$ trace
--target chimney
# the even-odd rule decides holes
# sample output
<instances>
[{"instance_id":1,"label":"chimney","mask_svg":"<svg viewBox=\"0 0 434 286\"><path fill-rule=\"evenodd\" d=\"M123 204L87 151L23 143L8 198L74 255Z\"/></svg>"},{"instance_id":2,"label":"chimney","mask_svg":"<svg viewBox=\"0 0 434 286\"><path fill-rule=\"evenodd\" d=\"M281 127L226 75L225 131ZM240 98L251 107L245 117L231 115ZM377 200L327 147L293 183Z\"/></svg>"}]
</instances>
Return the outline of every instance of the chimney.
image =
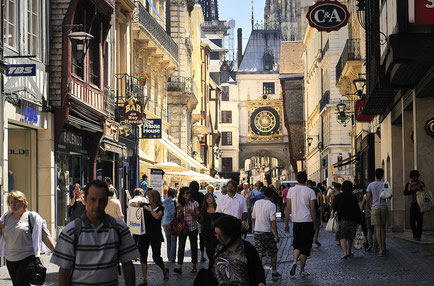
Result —
<instances>
[{"instance_id":1,"label":"chimney","mask_svg":"<svg viewBox=\"0 0 434 286\"><path fill-rule=\"evenodd\" d=\"M242 53L243 49L242 42L242 28L238 28L237 33L237 59L238 67L240 66L242 59L243 55Z\"/></svg>"}]
</instances>

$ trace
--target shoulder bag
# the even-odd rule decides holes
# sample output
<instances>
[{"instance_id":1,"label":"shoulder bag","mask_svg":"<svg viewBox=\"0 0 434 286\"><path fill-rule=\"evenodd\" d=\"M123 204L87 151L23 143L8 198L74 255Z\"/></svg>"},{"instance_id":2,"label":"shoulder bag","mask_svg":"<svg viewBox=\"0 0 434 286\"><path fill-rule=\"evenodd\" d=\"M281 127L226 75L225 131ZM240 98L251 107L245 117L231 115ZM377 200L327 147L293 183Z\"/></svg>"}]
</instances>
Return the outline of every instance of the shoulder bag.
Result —
<instances>
[{"instance_id":1,"label":"shoulder bag","mask_svg":"<svg viewBox=\"0 0 434 286\"><path fill-rule=\"evenodd\" d=\"M30 283L33 285L42 285L45 283L46 277L46 267L44 267L39 257L35 257L33 263L34 263L34 267L33 271L31 275ZM33 230L34 220L32 212L29 212L28 218L30 233L32 236Z\"/></svg>"},{"instance_id":2,"label":"shoulder bag","mask_svg":"<svg viewBox=\"0 0 434 286\"><path fill-rule=\"evenodd\" d=\"M185 219L184 221L184 217L183 210L181 210L181 217L179 218L175 217L171 222L170 224L170 228L169 228L172 235L178 236L183 235L183 236L187 235L188 231L188 229ZM176 212L178 211L177 209Z\"/></svg>"},{"instance_id":3,"label":"shoulder bag","mask_svg":"<svg viewBox=\"0 0 434 286\"><path fill-rule=\"evenodd\" d=\"M332 211L331 215L327 223L326 227L326 231L332 233L336 233L338 229L338 225L337 212L333 211Z\"/></svg>"}]
</instances>

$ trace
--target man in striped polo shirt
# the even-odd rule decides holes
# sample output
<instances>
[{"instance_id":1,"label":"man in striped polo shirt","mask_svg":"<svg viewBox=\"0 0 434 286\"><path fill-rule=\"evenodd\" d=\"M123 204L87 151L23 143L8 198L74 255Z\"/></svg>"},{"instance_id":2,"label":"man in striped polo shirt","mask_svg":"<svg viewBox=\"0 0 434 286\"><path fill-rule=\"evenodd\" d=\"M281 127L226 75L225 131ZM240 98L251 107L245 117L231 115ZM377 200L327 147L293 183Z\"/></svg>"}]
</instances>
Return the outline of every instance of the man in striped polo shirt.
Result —
<instances>
[{"instance_id":1,"label":"man in striped polo shirt","mask_svg":"<svg viewBox=\"0 0 434 286\"><path fill-rule=\"evenodd\" d=\"M107 215L104 211L108 201L108 187L103 181L95 180L86 185L84 192L85 196L86 211L79 219L68 224L63 230L60 235L52 257L51 262L59 266L59 285L118 285L118 266L119 260L121 261L125 280L125 285L130 286L135 285L135 273L132 260L140 256L134 241L126 224L119 219L114 219ZM75 223L81 223L81 230L76 237L77 232Z\"/></svg>"}]
</instances>

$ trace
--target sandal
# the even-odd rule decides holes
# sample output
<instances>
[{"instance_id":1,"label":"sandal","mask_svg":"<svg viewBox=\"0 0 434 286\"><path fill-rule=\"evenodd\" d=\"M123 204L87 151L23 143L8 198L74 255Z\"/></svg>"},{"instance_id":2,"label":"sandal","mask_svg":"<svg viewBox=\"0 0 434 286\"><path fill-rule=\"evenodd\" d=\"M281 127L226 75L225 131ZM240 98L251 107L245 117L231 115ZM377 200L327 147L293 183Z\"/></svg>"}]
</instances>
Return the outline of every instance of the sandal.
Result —
<instances>
[{"instance_id":1,"label":"sandal","mask_svg":"<svg viewBox=\"0 0 434 286\"><path fill-rule=\"evenodd\" d=\"M192 268L191 273L197 273L197 269L196 268Z\"/></svg>"},{"instance_id":2,"label":"sandal","mask_svg":"<svg viewBox=\"0 0 434 286\"><path fill-rule=\"evenodd\" d=\"M141 286L147 286L148 285L147 280L142 280L142 283L138 285Z\"/></svg>"},{"instance_id":3,"label":"sandal","mask_svg":"<svg viewBox=\"0 0 434 286\"><path fill-rule=\"evenodd\" d=\"M178 274L182 275L182 269L176 268L174 268L174 272Z\"/></svg>"},{"instance_id":4,"label":"sandal","mask_svg":"<svg viewBox=\"0 0 434 286\"><path fill-rule=\"evenodd\" d=\"M169 270L170 269L166 268L163 270L164 280L163 278L164 283L167 283L169 280Z\"/></svg>"}]
</instances>

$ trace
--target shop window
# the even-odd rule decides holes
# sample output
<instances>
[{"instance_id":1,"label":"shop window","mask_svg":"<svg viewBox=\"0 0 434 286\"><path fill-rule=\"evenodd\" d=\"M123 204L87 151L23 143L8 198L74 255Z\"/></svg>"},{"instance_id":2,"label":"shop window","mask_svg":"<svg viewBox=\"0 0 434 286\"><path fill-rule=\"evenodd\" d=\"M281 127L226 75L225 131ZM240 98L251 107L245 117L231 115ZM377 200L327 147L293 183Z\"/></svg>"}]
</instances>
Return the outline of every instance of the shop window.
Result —
<instances>
[{"instance_id":1,"label":"shop window","mask_svg":"<svg viewBox=\"0 0 434 286\"><path fill-rule=\"evenodd\" d=\"M8 1L4 1L4 6L5 6L3 10L4 12L4 43L16 49L18 48L17 33L18 29L17 12L17 0L6 0Z\"/></svg>"},{"instance_id":2,"label":"shop window","mask_svg":"<svg viewBox=\"0 0 434 286\"><path fill-rule=\"evenodd\" d=\"M39 57L40 44L39 35L40 31L39 20L40 11L39 6L39 0L28 0L28 5L27 9L28 13L28 29L27 33L28 39L27 38L28 51L31 55L35 55Z\"/></svg>"},{"instance_id":3,"label":"shop window","mask_svg":"<svg viewBox=\"0 0 434 286\"><path fill-rule=\"evenodd\" d=\"M232 111L222 111L222 123L232 123Z\"/></svg>"},{"instance_id":4,"label":"shop window","mask_svg":"<svg viewBox=\"0 0 434 286\"><path fill-rule=\"evenodd\" d=\"M222 132L222 145L229 146L233 145L232 144L232 132Z\"/></svg>"},{"instance_id":5,"label":"shop window","mask_svg":"<svg viewBox=\"0 0 434 286\"><path fill-rule=\"evenodd\" d=\"M275 94L275 86L274 82L264 82L263 85L263 94Z\"/></svg>"},{"instance_id":6,"label":"shop window","mask_svg":"<svg viewBox=\"0 0 434 286\"><path fill-rule=\"evenodd\" d=\"M225 172L232 172L232 158L230 157L226 158L222 158L222 171Z\"/></svg>"},{"instance_id":7,"label":"shop window","mask_svg":"<svg viewBox=\"0 0 434 286\"><path fill-rule=\"evenodd\" d=\"M100 33L101 29L101 23L97 24L94 24L93 28L92 29L92 33L91 33L94 37L91 41L89 49L89 72L90 82L99 87L100 85L100 59L101 61L100 54L101 56L100 48L101 38L102 38Z\"/></svg>"},{"instance_id":8,"label":"shop window","mask_svg":"<svg viewBox=\"0 0 434 286\"><path fill-rule=\"evenodd\" d=\"M223 86L222 89L222 101L229 101L229 86Z\"/></svg>"}]
</instances>

